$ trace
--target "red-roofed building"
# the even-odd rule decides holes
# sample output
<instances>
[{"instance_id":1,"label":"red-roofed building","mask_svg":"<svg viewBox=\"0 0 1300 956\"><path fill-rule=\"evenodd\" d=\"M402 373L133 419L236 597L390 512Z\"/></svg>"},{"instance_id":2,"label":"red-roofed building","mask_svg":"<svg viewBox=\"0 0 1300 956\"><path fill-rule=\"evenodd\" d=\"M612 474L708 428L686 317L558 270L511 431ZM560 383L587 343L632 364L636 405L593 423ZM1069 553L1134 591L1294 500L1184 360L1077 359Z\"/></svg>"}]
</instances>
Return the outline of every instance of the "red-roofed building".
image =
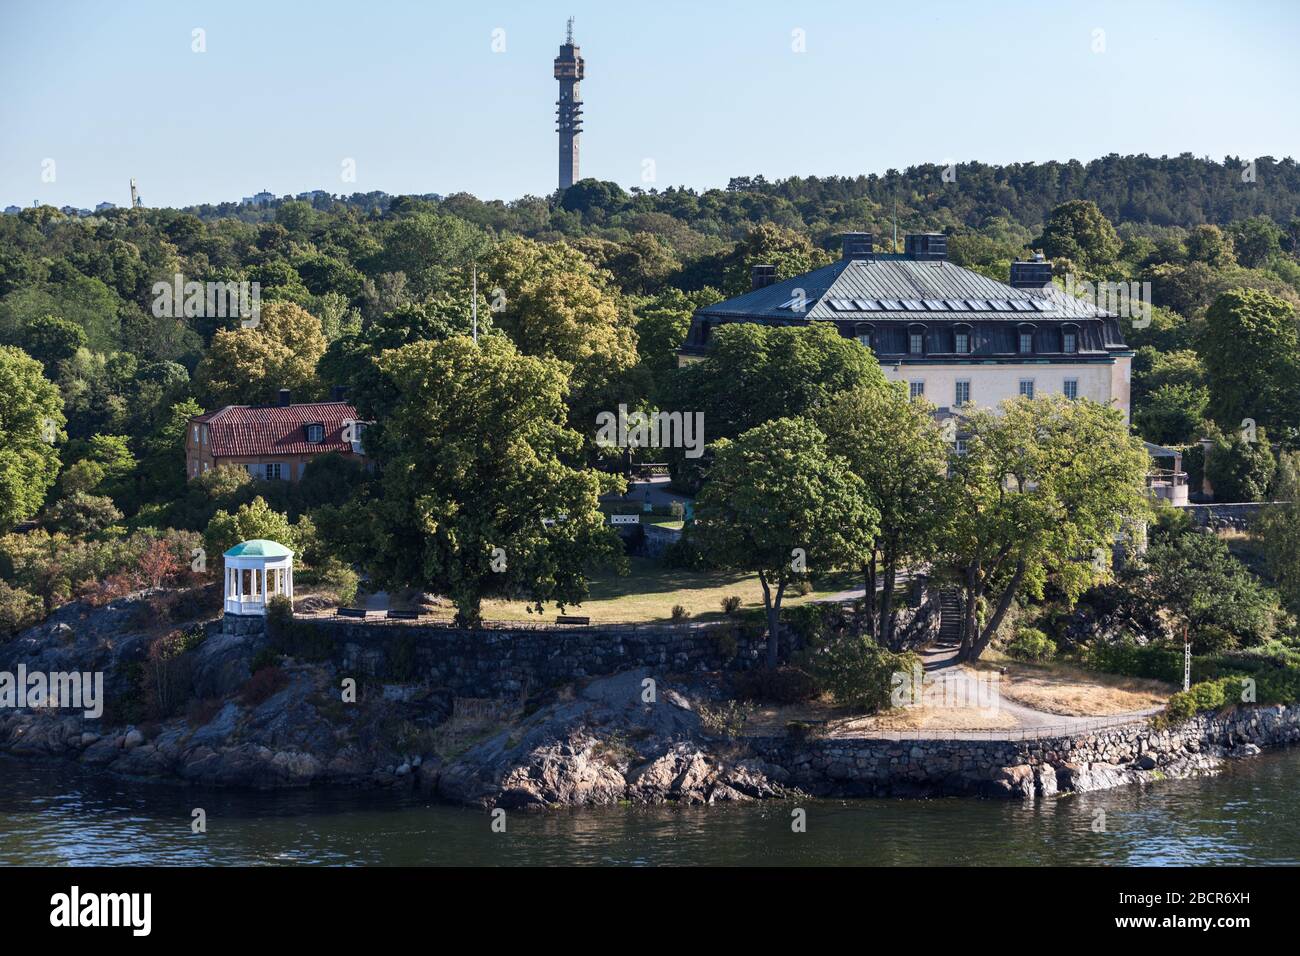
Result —
<instances>
[{"instance_id":1,"label":"red-roofed building","mask_svg":"<svg viewBox=\"0 0 1300 956\"><path fill-rule=\"evenodd\" d=\"M186 477L193 479L212 469L224 466L243 467L257 479L299 481L308 462L319 455L336 452L366 463L360 440L365 423L360 421L356 408L345 401L298 404L291 403L288 391L281 391L279 405L269 407L229 406L190 418L186 441Z\"/></svg>"}]
</instances>

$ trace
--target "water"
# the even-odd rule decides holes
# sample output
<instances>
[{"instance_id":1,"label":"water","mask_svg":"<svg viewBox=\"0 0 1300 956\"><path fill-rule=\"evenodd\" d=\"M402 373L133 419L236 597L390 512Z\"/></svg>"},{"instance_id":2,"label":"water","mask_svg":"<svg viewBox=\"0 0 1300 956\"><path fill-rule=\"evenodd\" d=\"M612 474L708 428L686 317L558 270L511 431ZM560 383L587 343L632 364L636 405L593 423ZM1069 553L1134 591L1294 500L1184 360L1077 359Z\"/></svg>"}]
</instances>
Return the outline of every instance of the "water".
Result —
<instances>
[{"instance_id":1,"label":"water","mask_svg":"<svg viewBox=\"0 0 1300 956\"><path fill-rule=\"evenodd\" d=\"M806 801L807 833L791 833L791 802L696 808L624 808L508 815L506 834L492 833L487 813L433 804L412 796L325 791L241 793L124 781L56 763L33 765L0 759L0 864L238 864L731 865L947 865L1173 865L1292 864L1300 863L1300 823L1294 781L1300 771L1299 749L1232 764L1221 777L1159 783L1032 804L961 799ZM206 809L208 833L191 834L191 810ZM1093 831L1102 813L1106 831Z\"/></svg>"}]
</instances>

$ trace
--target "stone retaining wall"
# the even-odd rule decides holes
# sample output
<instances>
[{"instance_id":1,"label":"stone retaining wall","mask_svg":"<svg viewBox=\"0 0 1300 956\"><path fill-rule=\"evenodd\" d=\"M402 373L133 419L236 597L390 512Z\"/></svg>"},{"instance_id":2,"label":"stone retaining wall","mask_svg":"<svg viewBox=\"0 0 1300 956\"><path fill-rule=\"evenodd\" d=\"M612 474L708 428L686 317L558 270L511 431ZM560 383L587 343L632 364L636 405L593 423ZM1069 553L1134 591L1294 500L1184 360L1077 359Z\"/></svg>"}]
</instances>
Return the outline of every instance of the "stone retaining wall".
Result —
<instances>
[{"instance_id":1,"label":"stone retaining wall","mask_svg":"<svg viewBox=\"0 0 1300 956\"><path fill-rule=\"evenodd\" d=\"M750 745L765 759L786 769L794 784L814 794L843 796L960 794L1030 799L1066 791L1081 792L1168 777L1186 777L1214 772L1222 757L1258 752L1254 749L1300 743L1300 707L1273 706L1244 707L1218 716L1200 716L1174 728L1159 731L1146 722L1119 725L1076 736L1055 736L1023 740L898 740L854 738L829 738L798 741L778 737L754 738Z\"/></svg>"},{"instance_id":2,"label":"stone retaining wall","mask_svg":"<svg viewBox=\"0 0 1300 956\"><path fill-rule=\"evenodd\" d=\"M1266 502L1226 503L1194 504L1181 506L1187 513L1194 527L1198 528L1247 530L1253 523L1261 512L1272 503Z\"/></svg>"},{"instance_id":3,"label":"stone retaining wall","mask_svg":"<svg viewBox=\"0 0 1300 956\"><path fill-rule=\"evenodd\" d=\"M762 664L766 637L751 638L731 623L675 627L586 627L504 630L466 630L448 627L323 619L309 622L325 632L336 651L336 658L342 669L393 682L424 681L463 697L511 697L584 678L607 675L637 667L651 667L663 673L745 669Z\"/></svg>"}]
</instances>

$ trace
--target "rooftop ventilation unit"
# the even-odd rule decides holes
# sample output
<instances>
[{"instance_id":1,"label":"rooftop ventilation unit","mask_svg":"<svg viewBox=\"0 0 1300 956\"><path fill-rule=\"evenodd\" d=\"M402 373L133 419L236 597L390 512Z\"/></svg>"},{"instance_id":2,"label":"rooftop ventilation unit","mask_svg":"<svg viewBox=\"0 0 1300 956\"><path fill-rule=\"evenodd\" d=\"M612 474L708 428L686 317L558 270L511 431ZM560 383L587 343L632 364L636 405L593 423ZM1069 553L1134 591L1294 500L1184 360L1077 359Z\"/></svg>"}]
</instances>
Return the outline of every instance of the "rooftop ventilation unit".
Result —
<instances>
[{"instance_id":1,"label":"rooftop ventilation unit","mask_svg":"<svg viewBox=\"0 0 1300 956\"><path fill-rule=\"evenodd\" d=\"M873 235L869 233L843 233L842 238L842 259L847 260L869 260L873 251Z\"/></svg>"},{"instance_id":2,"label":"rooftop ventilation unit","mask_svg":"<svg viewBox=\"0 0 1300 956\"><path fill-rule=\"evenodd\" d=\"M1009 283L1013 288L1022 289L1036 289L1041 288L1051 283L1052 275L1052 266L1039 253L1034 260L1012 262L1010 269L1010 279Z\"/></svg>"},{"instance_id":3,"label":"rooftop ventilation unit","mask_svg":"<svg viewBox=\"0 0 1300 956\"><path fill-rule=\"evenodd\" d=\"M777 281L776 272L776 266L771 264L757 264L752 266L751 275L752 289L756 290L772 285Z\"/></svg>"},{"instance_id":4,"label":"rooftop ventilation unit","mask_svg":"<svg viewBox=\"0 0 1300 956\"><path fill-rule=\"evenodd\" d=\"M905 237L905 253L907 257L916 260L942 261L947 259L946 235L939 233L925 233L921 234L910 234Z\"/></svg>"}]
</instances>

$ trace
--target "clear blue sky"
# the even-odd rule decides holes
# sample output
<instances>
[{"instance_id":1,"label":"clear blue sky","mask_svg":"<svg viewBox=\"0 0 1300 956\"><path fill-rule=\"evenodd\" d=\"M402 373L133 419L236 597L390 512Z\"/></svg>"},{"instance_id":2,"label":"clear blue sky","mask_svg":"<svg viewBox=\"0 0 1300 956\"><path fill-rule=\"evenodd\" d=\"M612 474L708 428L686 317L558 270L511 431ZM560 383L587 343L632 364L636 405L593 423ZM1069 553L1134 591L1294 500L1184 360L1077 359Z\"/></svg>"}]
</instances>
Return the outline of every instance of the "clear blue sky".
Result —
<instances>
[{"instance_id":1,"label":"clear blue sky","mask_svg":"<svg viewBox=\"0 0 1300 956\"><path fill-rule=\"evenodd\" d=\"M146 205L177 205L237 199L259 190L414 193L468 191L487 199L549 193L556 185L555 85L550 68L571 12L587 67L581 174L640 185L644 159L654 160L657 185L722 186L732 175L859 174L923 162L1085 160L1112 153L1300 156L1300 3L1290 0L1187 2L817 2L486 2L90 2L0 0L0 205L127 203L129 177L137 177ZM206 53L191 52L193 29L206 31ZM342 161L356 160L356 182L341 181ZM805 31L806 53L792 52L795 29ZM504 29L505 53L491 51L496 28ZM45 159L54 159L55 182L41 181ZM1105 52L1094 52L1094 30L1104 30Z\"/></svg>"}]
</instances>

